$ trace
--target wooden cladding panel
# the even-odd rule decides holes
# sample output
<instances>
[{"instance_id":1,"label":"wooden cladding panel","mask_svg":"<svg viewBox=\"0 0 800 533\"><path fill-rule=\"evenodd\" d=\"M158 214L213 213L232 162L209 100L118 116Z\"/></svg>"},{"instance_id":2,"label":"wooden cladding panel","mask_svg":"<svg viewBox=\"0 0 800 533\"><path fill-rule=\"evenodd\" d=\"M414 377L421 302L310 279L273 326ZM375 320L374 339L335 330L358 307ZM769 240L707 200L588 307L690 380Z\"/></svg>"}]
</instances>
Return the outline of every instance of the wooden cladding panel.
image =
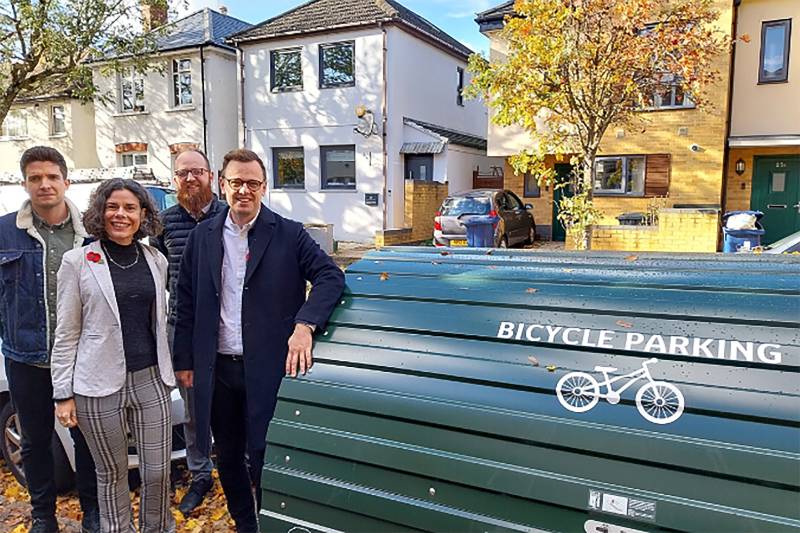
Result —
<instances>
[{"instance_id":1,"label":"wooden cladding panel","mask_svg":"<svg viewBox=\"0 0 800 533\"><path fill-rule=\"evenodd\" d=\"M651 154L646 156L645 196L667 196L669 189L671 170L671 158L670 154Z\"/></svg>"}]
</instances>

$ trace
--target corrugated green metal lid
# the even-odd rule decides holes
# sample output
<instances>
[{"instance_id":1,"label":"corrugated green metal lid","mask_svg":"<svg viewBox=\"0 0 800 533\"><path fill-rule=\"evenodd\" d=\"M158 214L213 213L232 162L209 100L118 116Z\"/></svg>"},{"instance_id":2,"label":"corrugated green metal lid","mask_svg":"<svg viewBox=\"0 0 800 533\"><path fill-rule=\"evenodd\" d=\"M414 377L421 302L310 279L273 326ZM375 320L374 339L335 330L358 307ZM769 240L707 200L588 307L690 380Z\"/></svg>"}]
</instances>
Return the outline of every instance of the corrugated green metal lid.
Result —
<instances>
[{"instance_id":1,"label":"corrugated green metal lid","mask_svg":"<svg viewBox=\"0 0 800 533\"><path fill-rule=\"evenodd\" d=\"M284 381L268 438L262 531L292 529L359 531L398 530L451 531L547 530L556 531L602 530L771 531L800 530L800 258L790 257L594 253L584 254L418 248L388 249L370 254L347 270L347 292L315 347L316 365L307 377Z\"/></svg>"}]
</instances>

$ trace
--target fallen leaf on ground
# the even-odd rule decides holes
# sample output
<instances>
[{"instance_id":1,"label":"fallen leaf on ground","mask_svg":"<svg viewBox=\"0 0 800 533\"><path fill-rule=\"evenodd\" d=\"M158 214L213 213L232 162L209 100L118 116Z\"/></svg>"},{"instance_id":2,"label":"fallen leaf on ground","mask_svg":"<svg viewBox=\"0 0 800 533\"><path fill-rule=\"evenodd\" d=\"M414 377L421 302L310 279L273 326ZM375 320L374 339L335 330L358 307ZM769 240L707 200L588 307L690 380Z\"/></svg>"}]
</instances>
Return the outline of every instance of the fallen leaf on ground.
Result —
<instances>
[{"instance_id":1,"label":"fallen leaf on ground","mask_svg":"<svg viewBox=\"0 0 800 533\"><path fill-rule=\"evenodd\" d=\"M532 294L538 292L538 289L534 288L530 288L526 289L526 291L527 293Z\"/></svg>"},{"instance_id":2,"label":"fallen leaf on ground","mask_svg":"<svg viewBox=\"0 0 800 533\"><path fill-rule=\"evenodd\" d=\"M549 365L546 368L549 372L553 372L558 368L554 365Z\"/></svg>"},{"instance_id":3,"label":"fallen leaf on ground","mask_svg":"<svg viewBox=\"0 0 800 533\"><path fill-rule=\"evenodd\" d=\"M617 325L624 328L632 328L633 326L634 325L630 323L622 320L620 320L616 322Z\"/></svg>"},{"instance_id":4,"label":"fallen leaf on ground","mask_svg":"<svg viewBox=\"0 0 800 533\"><path fill-rule=\"evenodd\" d=\"M628 255L630 256L626 256L625 259L626 261L633 262L638 260L638 256L634 255Z\"/></svg>"},{"instance_id":5,"label":"fallen leaf on ground","mask_svg":"<svg viewBox=\"0 0 800 533\"><path fill-rule=\"evenodd\" d=\"M528 359L530 363L534 366L539 366L539 362L537 358L533 356L529 356Z\"/></svg>"},{"instance_id":6,"label":"fallen leaf on ground","mask_svg":"<svg viewBox=\"0 0 800 533\"><path fill-rule=\"evenodd\" d=\"M381 281L385 281L389 279L390 275L386 272L382 272L379 277L379 278Z\"/></svg>"},{"instance_id":7,"label":"fallen leaf on ground","mask_svg":"<svg viewBox=\"0 0 800 533\"><path fill-rule=\"evenodd\" d=\"M439 253L441 254L439 255L446 256L451 255L451 253L447 251L443 251Z\"/></svg>"},{"instance_id":8,"label":"fallen leaf on ground","mask_svg":"<svg viewBox=\"0 0 800 533\"><path fill-rule=\"evenodd\" d=\"M574 271L574 269L568 268L564 268L563 271L569 273Z\"/></svg>"}]
</instances>

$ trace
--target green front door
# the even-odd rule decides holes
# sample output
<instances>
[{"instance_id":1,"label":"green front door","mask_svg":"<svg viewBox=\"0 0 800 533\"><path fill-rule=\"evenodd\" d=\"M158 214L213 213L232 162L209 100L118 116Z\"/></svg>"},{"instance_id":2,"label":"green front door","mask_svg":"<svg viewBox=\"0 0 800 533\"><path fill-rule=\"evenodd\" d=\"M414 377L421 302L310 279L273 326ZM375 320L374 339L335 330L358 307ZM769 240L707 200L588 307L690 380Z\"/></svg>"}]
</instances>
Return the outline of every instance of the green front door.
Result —
<instances>
[{"instance_id":1,"label":"green front door","mask_svg":"<svg viewBox=\"0 0 800 533\"><path fill-rule=\"evenodd\" d=\"M800 156L778 156L776 157L756 157L755 161L751 201L751 209L764 212L764 216L761 222L765 230L765 234L762 239L762 244L768 244L778 240L792 233L800 230Z\"/></svg>"},{"instance_id":2,"label":"green front door","mask_svg":"<svg viewBox=\"0 0 800 533\"><path fill-rule=\"evenodd\" d=\"M557 218L559 211L559 206L562 196L572 196L573 193L570 187L560 187L554 186L553 197L553 207L552 238L553 241L565 241L566 237L566 233L564 228ZM556 184L569 182L572 171L572 166L568 164L556 164L554 168L556 172Z\"/></svg>"}]
</instances>

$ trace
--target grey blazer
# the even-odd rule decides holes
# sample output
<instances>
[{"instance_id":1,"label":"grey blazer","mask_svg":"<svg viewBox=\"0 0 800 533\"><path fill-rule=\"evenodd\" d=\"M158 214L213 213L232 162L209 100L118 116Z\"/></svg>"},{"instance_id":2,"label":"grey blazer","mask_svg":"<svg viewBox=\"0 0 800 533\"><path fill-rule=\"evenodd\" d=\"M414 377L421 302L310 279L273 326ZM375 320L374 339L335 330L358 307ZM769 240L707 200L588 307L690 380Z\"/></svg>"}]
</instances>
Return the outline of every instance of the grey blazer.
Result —
<instances>
[{"instance_id":1,"label":"grey blazer","mask_svg":"<svg viewBox=\"0 0 800 533\"><path fill-rule=\"evenodd\" d=\"M99 240L88 245L65 252L58 274L57 297L57 325L51 359L51 374L55 399L69 398L75 394L93 397L107 396L120 390L125 383L126 372L121 323L108 262ZM167 340L166 319L166 294L167 260L153 247L142 244L145 258L152 273L156 289L156 303L153 313L159 373L166 386L175 387L175 379ZM95 262L86 258L90 253L98 254L101 259Z\"/></svg>"}]
</instances>

